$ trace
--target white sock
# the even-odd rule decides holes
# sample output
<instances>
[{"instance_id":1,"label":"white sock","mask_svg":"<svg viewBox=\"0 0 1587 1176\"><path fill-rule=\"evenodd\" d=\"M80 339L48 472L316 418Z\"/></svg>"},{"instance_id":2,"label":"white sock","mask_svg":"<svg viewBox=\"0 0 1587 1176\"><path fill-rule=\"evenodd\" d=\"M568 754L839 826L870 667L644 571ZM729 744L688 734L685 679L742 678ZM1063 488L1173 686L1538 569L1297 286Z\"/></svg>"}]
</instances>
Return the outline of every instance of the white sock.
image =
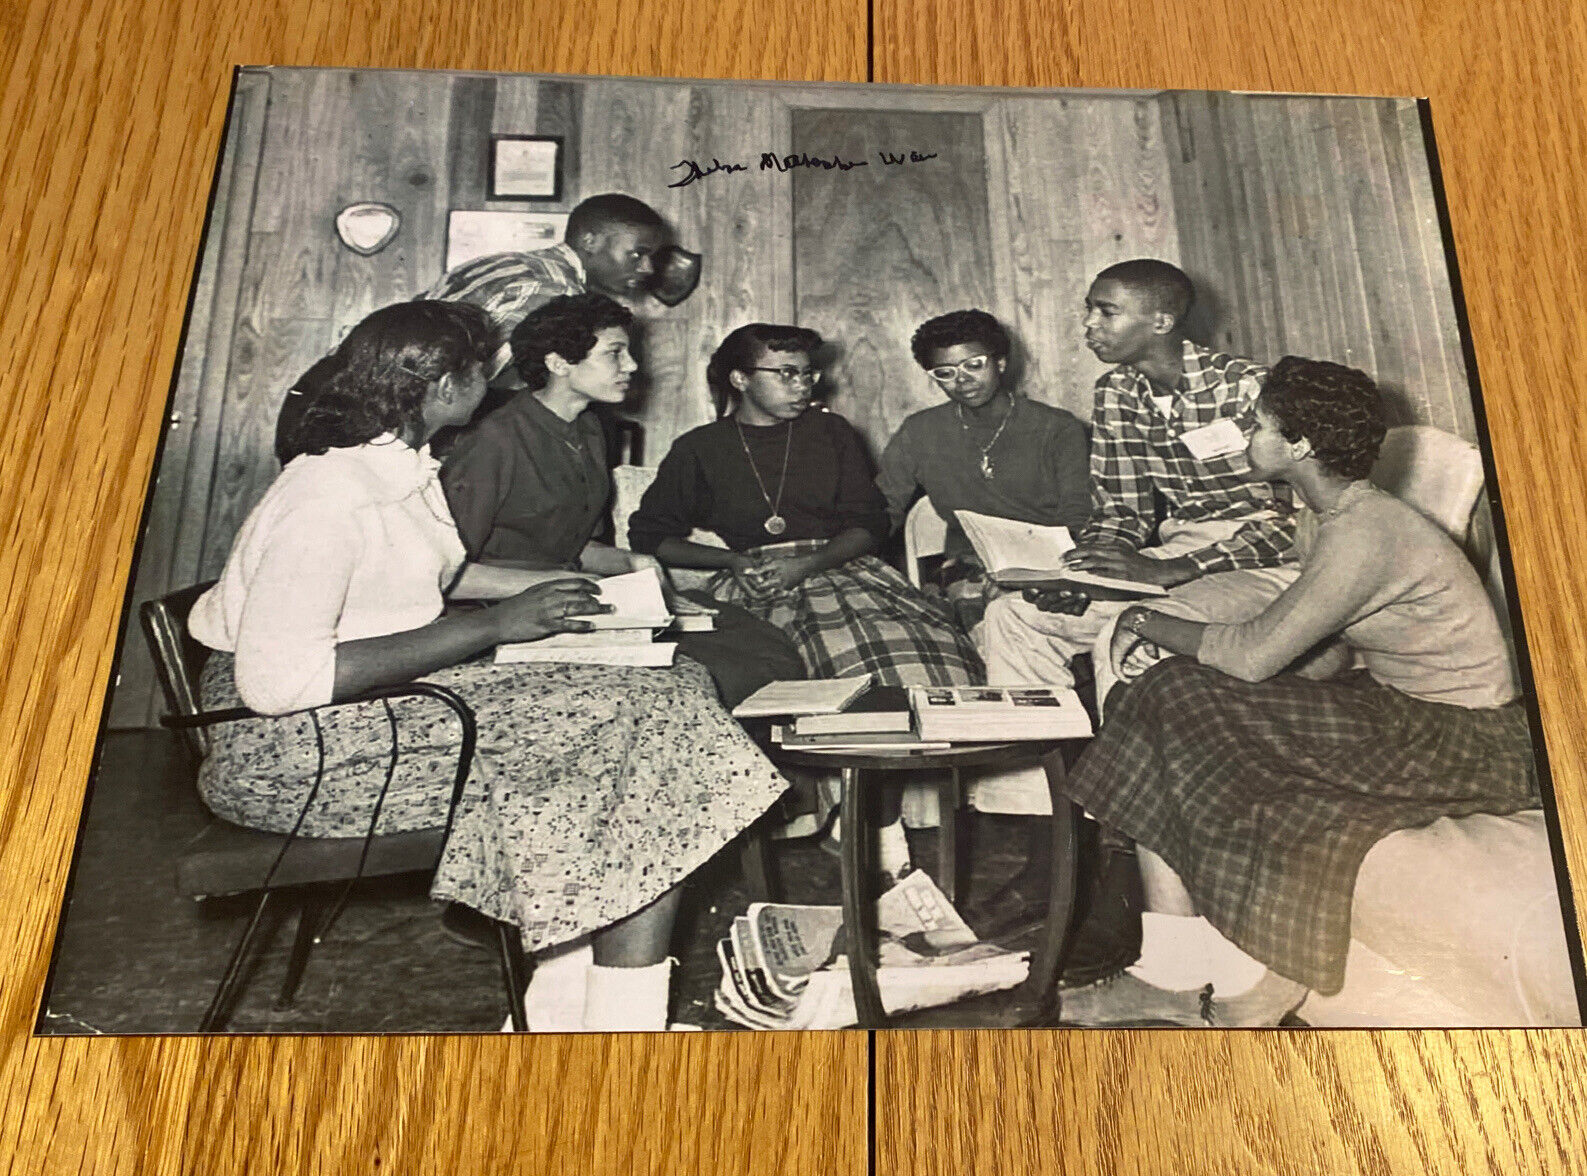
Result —
<instances>
[{"instance_id":1,"label":"white sock","mask_svg":"<svg viewBox=\"0 0 1587 1176\"><path fill-rule=\"evenodd\" d=\"M635 1031L666 1031L670 978L674 962L670 958L657 964L643 967L608 967L592 965L589 969L582 1028L587 1031L612 1032Z\"/></svg>"},{"instance_id":2,"label":"white sock","mask_svg":"<svg viewBox=\"0 0 1587 1176\"><path fill-rule=\"evenodd\" d=\"M583 936L538 954L524 998L527 1023L531 1032L577 1032L582 1031L588 969L594 960L589 936Z\"/></svg>"},{"instance_id":3,"label":"white sock","mask_svg":"<svg viewBox=\"0 0 1587 1176\"><path fill-rule=\"evenodd\" d=\"M908 868L911 863L909 847L902 819L880 828L878 832L878 865L880 869L896 878Z\"/></svg>"},{"instance_id":4,"label":"white sock","mask_svg":"<svg viewBox=\"0 0 1587 1176\"><path fill-rule=\"evenodd\" d=\"M1148 911L1142 914L1142 950L1138 962L1127 970L1137 978L1158 988L1173 991L1196 990L1211 982L1218 998L1234 997L1252 989L1267 972L1266 966L1244 952L1218 932L1205 917L1174 916Z\"/></svg>"}]
</instances>

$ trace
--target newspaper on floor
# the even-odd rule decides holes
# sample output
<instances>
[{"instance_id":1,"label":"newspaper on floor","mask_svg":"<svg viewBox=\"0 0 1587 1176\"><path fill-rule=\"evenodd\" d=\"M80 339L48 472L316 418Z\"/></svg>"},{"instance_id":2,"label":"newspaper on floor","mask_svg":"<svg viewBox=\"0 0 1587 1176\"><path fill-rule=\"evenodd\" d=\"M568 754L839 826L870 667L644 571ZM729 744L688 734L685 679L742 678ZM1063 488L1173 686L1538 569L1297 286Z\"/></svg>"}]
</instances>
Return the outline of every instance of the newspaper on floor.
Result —
<instances>
[{"instance_id":1,"label":"newspaper on floor","mask_svg":"<svg viewBox=\"0 0 1587 1176\"><path fill-rule=\"evenodd\" d=\"M756 1029L833 1029L856 1025L857 1017L848 966L846 934L840 906L755 903L735 920L728 936L717 943L723 978L715 995L715 1005L728 1019ZM1030 956L979 941L925 871L916 870L880 897L876 906L880 942L878 982L884 1008L889 1014L941 1005L1018 985L1028 974Z\"/></svg>"}]
</instances>

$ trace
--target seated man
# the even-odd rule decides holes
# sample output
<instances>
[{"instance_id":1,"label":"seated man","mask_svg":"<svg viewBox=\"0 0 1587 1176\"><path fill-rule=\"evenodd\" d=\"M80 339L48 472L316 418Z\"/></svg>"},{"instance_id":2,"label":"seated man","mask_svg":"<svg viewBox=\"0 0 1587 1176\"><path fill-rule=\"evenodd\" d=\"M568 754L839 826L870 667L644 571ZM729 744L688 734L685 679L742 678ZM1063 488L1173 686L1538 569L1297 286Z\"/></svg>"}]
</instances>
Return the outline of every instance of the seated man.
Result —
<instances>
[{"instance_id":1,"label":"seated man","mask_svg":"<svg viewBox=\"0 0 1587 1176\"><path fill-rule=\"evenodd\" d=\"M1219 354L1188 340L1182 327L1193 297L1193 285L1179 269L1160 260L1142 259L1112 265L1096 277L1086 298L1086 343L1098 357L1117 366L1097 380L1090 455L1093 512L1067 559L1074 568L1164 586L1171 594L1152 606L1203 621L1239 621L1260 612L1294 577L1294 505L1288 488L1248 479L1245 442L1255 427L1254 405L1267 372L1250 361ZM1094 646L1106 651L1109 623L1124 607L1060 592L1002 596L990 604L980 634L991 683L1073 683L1070 660ZM1115 681L1105 655L1095 658L1099 705Z\"/></svg>"},{"instance_id":2,"label":"seated man","mask_svg":"<svg viewBox=\"0 0 1587 1176\"><path fill-rule=\"evenodd\" d=\"M467 553L474 560L534 567L565 567L607 576L657 564L653 559L592 541L613 496L599 424L587 410L593 404L620 404L637 367L628 350L631 313L602 294L555 297L527 315L511 333L512 362L525 387L459 438L442 469L442 483ZM679 651L708 668L728 708L772 680L804 678L804 668L793 645L779 630L739 608L714 601L703 594L683 594L716 612L716 632L678 634Z\"/></svg>"}]
</instances>

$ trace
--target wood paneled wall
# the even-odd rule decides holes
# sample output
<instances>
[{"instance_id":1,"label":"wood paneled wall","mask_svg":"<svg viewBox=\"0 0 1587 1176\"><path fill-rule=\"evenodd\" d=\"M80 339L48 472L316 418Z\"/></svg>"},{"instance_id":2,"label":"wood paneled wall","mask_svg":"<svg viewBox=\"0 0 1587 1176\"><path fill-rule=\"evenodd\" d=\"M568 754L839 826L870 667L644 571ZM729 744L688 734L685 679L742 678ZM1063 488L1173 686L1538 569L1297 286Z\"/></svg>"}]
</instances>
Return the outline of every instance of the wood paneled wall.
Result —
<instances>
[{"instance_id":1,"label":"wood paneled wall","mask_svg":"<svg viewBox=\"0 0 1587 1176\"><path fill-rule=\"evenodd\" d=\"M941 399L912 358L908 341L919 322L950 309L993 304L982 118L978 112L925 112L898 110L807 109L794 111L794 151L867 164L850 171L803 170L793 175L796 303L799 323L819 330L831 348L829 404L858 427L877 454L906 416ZM877 150L937 155L920 163L882 164Z\"/></svg>"},{"instance_id":2,"label":"wood paneled wall","mask_svg":"<svg viewBox=\"0 0 1587 1176\"><path fill-rule=\"evenodd\" d=\"M1179 260L1172 186L1160 124L1160 102L1155 95L938 100L949 108L931 114L905 109L903 98L878 95L859 109L794 110L795 150L873 160L872 166L855 172L801 171L795 183L796 296L800 320L833 340L839 353L832 406L855 422L878 450L907 415L942 400L912 358L908 341L920 321L947 311L976 305L1000 317L1014 338L1011 371L1028 395L1090 419L1093 382L1105 369L1082 344L1081 311L1091 275L1110 263L1136 256ZM939 158L924 164L877 168L876 149L938 151Z\"/></svg>"},{"instance_id":3,"label":"wood paneled wall","mask_svg":"<svg viewBox=\"0 0 1587 1176\"><path fill-rule=\"evenodd\" d=\"M646 427L646 461L656 463L679 434L714 416L703 373L711 351L730 329L750 320L799 321L819 329L834 345L833 406L856 423L877 452L906 415L940 399L909 353L909 336L925 317L978 305L1002 318L1016 340L1012 369L1028 394L1088 418L1100 364L1081 344L1085 288L1098 269L1128 257L1153 256L1183 264L1198 284L1197 334L1215 345L1266 360L1290 350L1359 364L1379 377L1397 397L1397 417L1474 433L1415 103L1253 97L1196 93L1038 96L841 91L605 78L579 82L422 73L282 70L241 73L225 162L136 591L139 600L218 574L239 524L277 472L272 447L275 416L288 385L370 309L420 293L441 274L450 208L525 208L484 198L490 132L546 133L564 136L564 199L532 208L561 212L598 191L626 191L650 202L706 261L698 290L677 308L644 297L636 305L643 381L627 411ZM341 247L332 227L337 210L355 200L386 200L404 216L392 246L368 259ZM112 722L139 726L158 708L141 636L130 632ZM796 152L871 161L853 171L760 170L761 154ZM672 187L683 159L748 162L749 170ZM884 166L878 150L936 152L932 161Z\"/></svg>"},{"instance_id":4,"label":"wood paneled wall","mask_svg":"<svg viewBox=\"0 0 1587 1176\"><path fill-rule=\"evenodd\" d=\"M1376 378L1388 394L1394 423L1427 423L1475 442L1475 425L1417 107L1414 101L1255 96L1199 93L1169 93L1161 98L1184 267L1196 282L1202 303L1193 314L1194 328L1217 347L1270 362L1285 354L1299 354L1358 366Z\"/></svg>"},{"instance_id":5,"label":"wood paneled wall","mask_svg":"<svg viewBox=\"0 0 1587 1176\"><path fill-rule=\"evenodd\" d=\"M1090 95L1080 98L1006 98L987 112L988 172L998 314L1016 336L1028 395L1067 409L1089 422L1095 379L1107 369L1083 344L1084 299L1092 277L1109 264L1140 256L1180 262L1179 228L1163 137L1159 99L1147 95L1107 98Z\"/></svg>"},{"instance_id":6,"label":"wood paneled wall","mask_svg":"<svg viewBox=\"0 0 1587 1176\"><path fill-rule=\"evenodd\" d=\"M679 244L704 255L701 282L692 296L672 309L647 298L637 308L643 383L626 411L646 427L646 462L656 464L679 434L715 418L704 376L709 355L730 329L750 320L786 321L793 312L791 270L792 223L788 176L757 168L760 153L788 151L788 114L782 93L766 89L604 80L583 90L580 132L583 166L582 195L621 190L643 198L673 226ZM672 165L689 158L709 167L712 159L750 163L748 172L715 175L680 188L668 187L682 176Z\"/></svg>"}]
</instances>

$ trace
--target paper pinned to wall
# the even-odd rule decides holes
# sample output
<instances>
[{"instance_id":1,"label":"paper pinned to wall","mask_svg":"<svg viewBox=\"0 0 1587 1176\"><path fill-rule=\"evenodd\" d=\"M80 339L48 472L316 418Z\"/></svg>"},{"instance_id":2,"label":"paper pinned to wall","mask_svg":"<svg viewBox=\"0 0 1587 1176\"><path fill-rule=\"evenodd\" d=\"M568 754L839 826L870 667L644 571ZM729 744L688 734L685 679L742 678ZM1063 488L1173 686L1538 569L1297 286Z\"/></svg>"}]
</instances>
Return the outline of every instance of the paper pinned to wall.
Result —
<instances>
[{"instance_id":1,"label":"paper pinned to wall","mask_svg":"<svg viewBox=\"0 0 1587 1176\"><path fill-rule=\"evenodd\" d=\"M448 217L445 270L449 271L466 262L485 255L504 252L531 252L552 246L563 239L568 213L554 213L484 210L452 210Z\"/></svg>"}]
</instances>

